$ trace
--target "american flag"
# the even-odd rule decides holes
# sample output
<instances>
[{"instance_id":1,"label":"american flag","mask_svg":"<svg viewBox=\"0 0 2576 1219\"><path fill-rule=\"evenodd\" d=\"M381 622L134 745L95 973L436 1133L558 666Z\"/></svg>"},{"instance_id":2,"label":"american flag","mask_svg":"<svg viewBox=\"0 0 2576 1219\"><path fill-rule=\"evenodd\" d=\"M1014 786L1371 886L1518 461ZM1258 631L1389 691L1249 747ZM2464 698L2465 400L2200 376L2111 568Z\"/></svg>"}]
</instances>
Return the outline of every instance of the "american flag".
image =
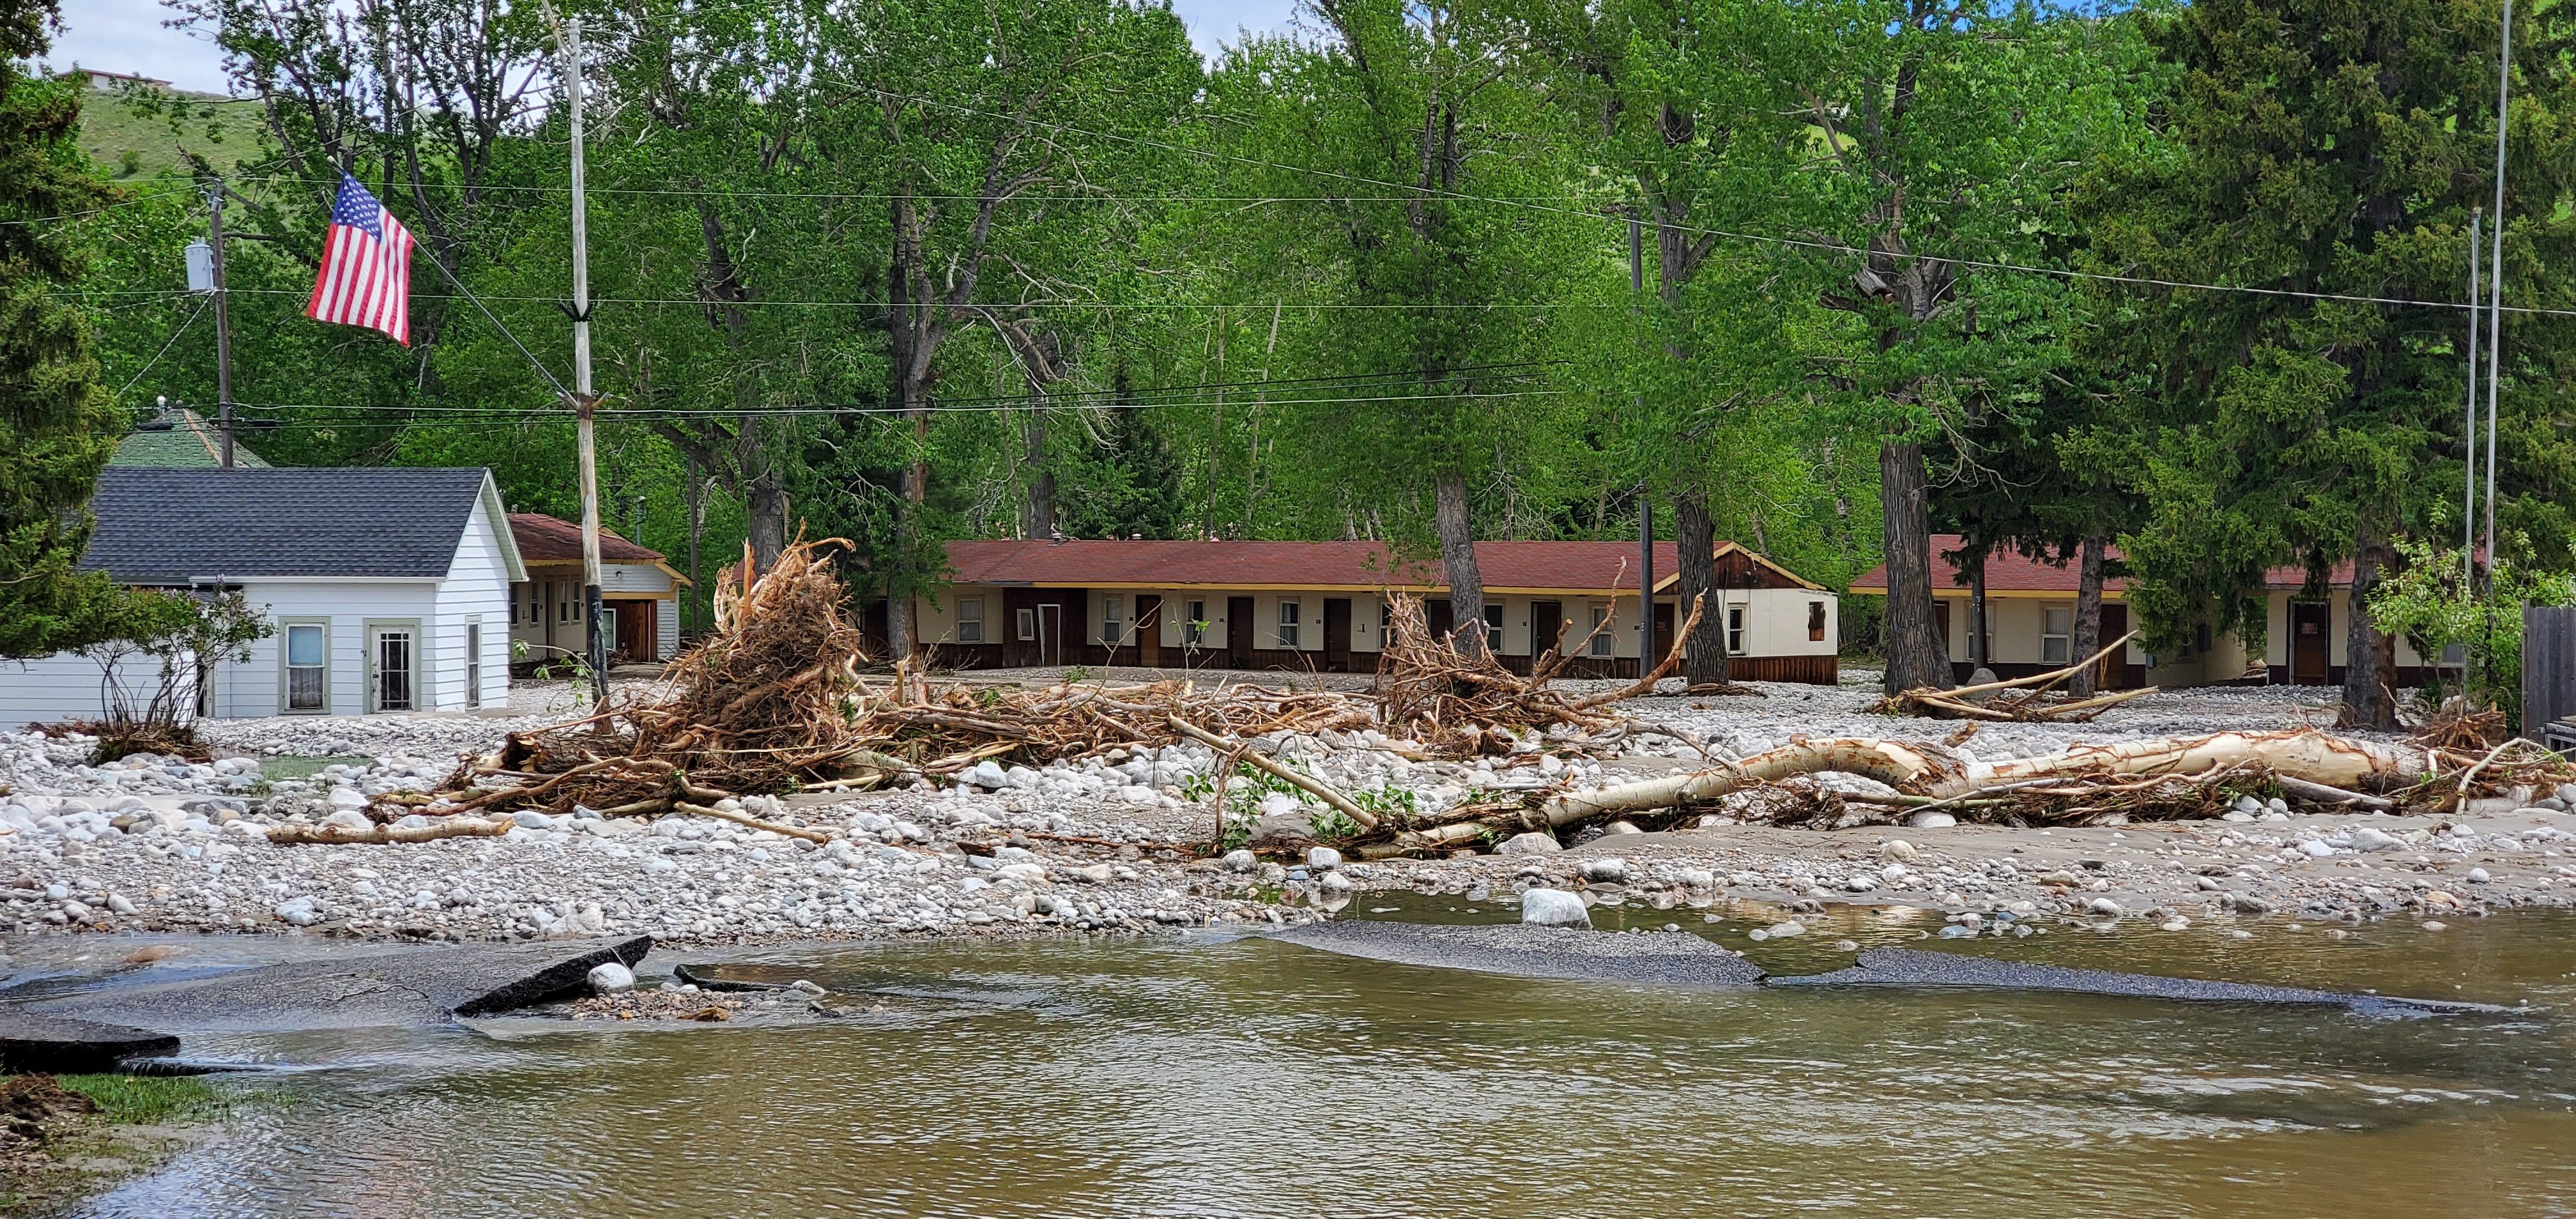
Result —
<instances>
[{"instance_id":1,"label":"american flag","mask_svg":"<svg viewBox=\"0 0 2576 1219\"><path fill-rule=\"evenodd\" d=\"M321 321L375 328L408 347L408 276L413 237L373 195L345 173L334 204L319 274L305 314Z\"/></svg>"}]
</instances>

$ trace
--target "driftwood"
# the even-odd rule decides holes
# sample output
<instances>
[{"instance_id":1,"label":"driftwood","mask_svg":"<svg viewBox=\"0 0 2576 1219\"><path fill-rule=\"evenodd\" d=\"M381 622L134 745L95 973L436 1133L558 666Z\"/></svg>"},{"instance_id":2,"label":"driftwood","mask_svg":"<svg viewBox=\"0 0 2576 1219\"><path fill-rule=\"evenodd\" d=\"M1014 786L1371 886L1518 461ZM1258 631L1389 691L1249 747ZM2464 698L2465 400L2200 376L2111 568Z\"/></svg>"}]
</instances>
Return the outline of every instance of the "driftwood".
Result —
<instances>
[{"instance_id":1,"label":"driftwood","mask_svg":"<svg viewBox=\"0 0 2576 1219\"><path fill-rule=\"evenodd\" d=\"M2552 753L2498 766L2502 748L2465 766L2457 784L2434 782L2445 766L2468 763L2464 756L2315 732L2241 733L2084 746L2041 757L1964 767L1944 746L1877 740L1800 742L1715 769L1554 796L1537 805L1530 820L1554 827L1599 817L1685 809L1827 770L1862 775L1897 789L1895 798L1841 797L1819 791L1812 801L1878 803L1909 810L1975 804L2045 821L2105 815L2184 815L2216 809L2230 793L2269 788L2301 803L2354 805L2379 810L2448 807L2479 789L2470 781L2492 766L2506 782L2576 783L2576 767Z\"/></svg>"},{"instance_id":2,"label":"driftwood","mask_svg":"<svg viewBox=\"0 0 2576 1219\"><path fill-rule=\"evenodd\" d=\"M309 826L291 825L274 827L269 831L268 840L273 845L403 844L424 842L456 837L496 837L507 833L513 827L509 819L488 820L471 816L440 819L424 827L409 828L381 825L363 831L336 825Z\"/></svg>"},{"instance_id":3,"label":"driftwood","mask_svg":"<svg viewBox=\"0 0 2576 1219\"><path fill-rule=\"evenodd\" d=\"M2110 706L2157 691L2153 686L2072 700L2049 698L2055 687L2126 645L2138 632L2131 631L2077 664L2029 676L1950 688L1916 687L1878 700L1868 709L1878 713L1996 722L2088 722ZM1972 701L1973 696L2011 690L2020 692L1981 703Z\"/></svg>"},{"instance_id":4,"label":"driftwood","mask_svg":"<svg viewBox=\"0 0 2576 1219\"><path fill-rule=\"evenodd\" d=\"M1446 638L1429 631L1418 597L1394 594L1390 599L1390 626L1374 690L1380 719L1387 730L1423 741L1432 754L1448 756L1509 753L1518 734L1559 728L1598 733L1618 725L1619 717L1605 710L1610 704L1652 693L1657 683L1680 665L1684 648L1703 610L1698 597L1662 660L1624 688L1573 698L1552 685L1589 642L1608 628L1607 622L1569 648L1565 640L1574 624L1567 622L1552 645L1533 658L1528 676L1511 673L1487 646L1470 655L1460 652L1454 633Z\"/></svg>"}]
</instances>

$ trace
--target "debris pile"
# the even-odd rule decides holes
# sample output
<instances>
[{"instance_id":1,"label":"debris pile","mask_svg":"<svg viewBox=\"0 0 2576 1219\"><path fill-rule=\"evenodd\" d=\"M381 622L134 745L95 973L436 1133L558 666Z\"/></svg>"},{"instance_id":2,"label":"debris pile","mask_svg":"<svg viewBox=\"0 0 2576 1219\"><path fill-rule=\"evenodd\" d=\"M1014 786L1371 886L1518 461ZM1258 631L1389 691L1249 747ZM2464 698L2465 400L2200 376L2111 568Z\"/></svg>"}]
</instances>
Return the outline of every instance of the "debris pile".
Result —
<instances>
[{"instance_id":1,"label":"debris pile","mask_svg":"<svg viewBox=\"0 0 2576 1219\"><path fill-rule=\"evenodd\" d=\"M1610 704L1648 694L1681 663L1682 647L1700 618L1703 606L1696 598L1668 653L1631 686L1577 698L1552 686L1571 660L1608 627L1606 622L1570 648L1564 642L1572 623L1561 629L1556 643L1534 658L1528 676L1512 673L1485 647L1469 655L1429 629L1418 597L1391 597L1390 628L1375 687L1379 715L1387 731L1420 740L1432 754L1451 756L1509 753L1520 734L1562 728L1597 734L1621 727L1623 719L1606 709Z\"/></svg>"},{"instance_id":2,"label":"debris pile","mask_svg":"<svg viewBox=\"0 0 2576 1219\"><path fill-rule=\"evenodd\" d=\"M1869 709L1884 714L1999 722L2089 722L2108 707L2155 692L2157 687L2149 686L2077 699L2056 693L2055 687L2115 652L2137 635L2133 631L2080 663L2034 675L1952 688L1915 687L1881 699Z\"/></svg>"}]
</instances>

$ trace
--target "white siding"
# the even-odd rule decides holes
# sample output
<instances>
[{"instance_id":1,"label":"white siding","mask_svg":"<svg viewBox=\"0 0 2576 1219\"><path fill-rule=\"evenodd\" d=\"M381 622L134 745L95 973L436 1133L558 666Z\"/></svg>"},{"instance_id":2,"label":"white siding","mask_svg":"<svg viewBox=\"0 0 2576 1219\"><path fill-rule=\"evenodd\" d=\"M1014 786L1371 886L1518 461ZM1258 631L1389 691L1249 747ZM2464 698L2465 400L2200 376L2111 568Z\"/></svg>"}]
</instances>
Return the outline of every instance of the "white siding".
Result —
<instances>
[{"instance_id":1,"label":"white siding","mask_svg":"<svg viewBox=\"0 0 2576 1219\"><path fill-rule=\"evenodd\" d=\"M15 731L27 725L98 719L105 715L105 690L101 665L81 652L64 652L48 657L25 660L0 660L0 731ZM162 670L158 661L136 655L119 663L117 686L132 707L142 709L158 689ZM193 681L188 679L179 693L183 717L194 717Z\"/></svg>"},{"instance_id":2,"label":"white siding","mask_svg":"<svg viewBox=\"0 0 2576 1219\"><path fill-rule=\"evenodd\" d=\"M507 526L490 516L487 497L478 497L461 538L447 577L437 585L430 612L422 616L420 710L454 711L467 709L464 655L467 622L482 623L482 705L489 707L508 703L508 644L511 585L498 531Z\"/></svg>"},{"instance_id":3,"label":"white siding","mask_svg":"<svg viewBox=\"0 0 2576 1219\"><path fill-rule=\"evenodd\" d=\"M641 593L669 594L675 588L670 576L659 564L603 561L601 576L603 593L611 595Z\"/></svg>"},{"instance_id":4,"label":"white siding","mask_svg":"<svg viewBox=\"0 0 2576 1219\"><path fill-rule=\"evenodd\" d=\"M436 618L438 583L423 581L298 581L245 581L243 597L273 624L283 620L321 620L327 622L329 714L353 715L365 712L365 623L418 619L425 635ZM279 664L285 636L282 629L253 645L248 662L218 668L214 714L220 719L282 714L283 694ZM428 668L428 650L422 649L423 698L432 675Z\"/></svg>"}]
</instances>

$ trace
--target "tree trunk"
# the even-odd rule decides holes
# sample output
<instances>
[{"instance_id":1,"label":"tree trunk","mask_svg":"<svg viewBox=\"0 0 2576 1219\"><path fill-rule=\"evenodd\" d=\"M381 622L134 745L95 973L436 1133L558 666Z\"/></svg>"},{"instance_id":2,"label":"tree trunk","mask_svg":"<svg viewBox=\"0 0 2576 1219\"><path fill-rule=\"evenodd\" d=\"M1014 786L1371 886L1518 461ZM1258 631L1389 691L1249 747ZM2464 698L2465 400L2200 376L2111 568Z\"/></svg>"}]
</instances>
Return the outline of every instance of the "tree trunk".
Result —
<instances>
[{"instance_id":1,"label":"tree trunk","mask_svg":"<svg viewBox=\"0 0 2576 1219\"><path fill-rule=\"evenodd\" d=\"M1974 548L1967 557L1967 571L1969 590L1969 657L1973 668L1990 670L1993 662L1990 652L1992 634L1989 622L1989 608L1986 586L1986 551L1980 541L1972 541Z\"/></svg>"},{"instance_id":2,"label":"tree trunk","mask_svg":"<svg viewBox=\"0 0 2576 1219\"><path fill-rule=\"evenodd\" d=\"M1888 576L1885 635L1887 658L1884 686L1891 694L1918 687L1947 688L1954 683L1945 645L1937 629L1931 574L1925 465L1920 443L1890 441L1882 444L1880 461L1884 512L1883 545Z\"/></svg>"},{"instance_id":3,"label":"tree trunk","mask_svg":"<svg viewBox=\"0 0 2576 1219\"><path fill-rule=\"evenodd\" d=\"M789 498L778 471L773 468L764 470L753 479L748 488L748 538L756 571L764 575L775 565L786 544L786 526L789 509Z\"/></svg>"},{"instance_id":4,"label":"tree trunk","mask_svg":"<svg viewBox=\"0 0 2576 1219\"><path fill-rule=\"evenodd\" d=\"M1024 426L1024 465L1028 471L1022 517L1023 536L1033 539L1050 538L1056 534L1055 483L1046 463L1047 428L1043 410L1027 411Z\"/></svg>"},{"instance_id":5,"label":"tree trunk","mask_svg":"<svg viewBox=\"0 0 2576 1219\"><path fill-rule=\"evenodd\" d=\"M1697 599L1704 609L1687 642L1685 678L1689 686L1722 685L1730 681L1729 659L1725 646L1725 609L1718 583L1714 557L1715 533L1707 491L1695 488L1675 496L1679 561L1679 604L1689 606Z\"/></svg>"},{"instance_id":6,"label":"tree trunk","mask_svg":"<svg viewBox=\"0 0 2576 1219\"><path fill-rule=\"evenodd\" d=\"M1475 552L1467 489L1463 475L1451 472L1435 476L1435 517L1445 576L1449 585L1456 651L1465 656L1480 655L1485 645L1482 585Z\"/></svg>"},{"instance_id":7,"label":"tree trunk","mask_svg":"<svg viewBox=\"0 0 2576 1219\"><path fill-rule=\"evenodd\" d=\"M2394 690L2394 637L2375 628L2366 606L2371 593L2396 556L2375 523L2364 522L2357 538L2348 614L2347 664L2339 726L2359 728L2390 728L2396 725Z\"/></svg>"},{"instance_id":8,"label":"tree trunk","mask_svg":"<svg viewBox=\"0 0 2576 1219\"><path fill-rule=\"evenodd\" d=\"M2103 530L2096 529L2086 534L2080 546L2079 585L2072 628L2071 658L2079 661L2099 650L2103 583L2107 541ZM2070 693L2077 698L2088 697L2097 692L2099 664L2088 665L2070 679Z\"/></svg>"}]
</instances>

